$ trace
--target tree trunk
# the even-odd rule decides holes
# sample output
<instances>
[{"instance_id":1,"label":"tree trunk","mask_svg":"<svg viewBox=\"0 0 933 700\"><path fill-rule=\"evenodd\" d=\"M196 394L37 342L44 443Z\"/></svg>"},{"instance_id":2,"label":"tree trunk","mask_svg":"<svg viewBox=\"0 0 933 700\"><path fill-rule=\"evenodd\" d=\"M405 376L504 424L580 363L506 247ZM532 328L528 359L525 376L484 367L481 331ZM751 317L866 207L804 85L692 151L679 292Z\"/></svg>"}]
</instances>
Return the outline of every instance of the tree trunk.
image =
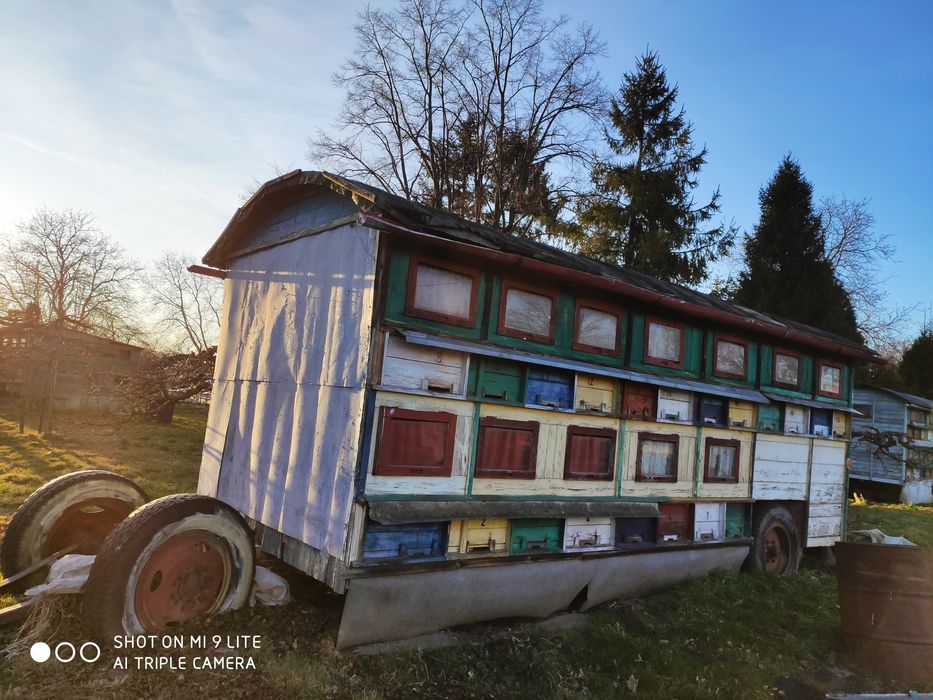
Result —
<instances>
[{"instance_id":1,"label":"tree trunk","mask_svg":"<svg viewBox=\"0 0 933 700\"><path fill-rule=\"evenodd\" d=\"M156 422L167 424L171 424L172 423L174 411L176 403L175 401L168 401L160 406L157 410L154 415Z\"/></svg>"}]
</instances>

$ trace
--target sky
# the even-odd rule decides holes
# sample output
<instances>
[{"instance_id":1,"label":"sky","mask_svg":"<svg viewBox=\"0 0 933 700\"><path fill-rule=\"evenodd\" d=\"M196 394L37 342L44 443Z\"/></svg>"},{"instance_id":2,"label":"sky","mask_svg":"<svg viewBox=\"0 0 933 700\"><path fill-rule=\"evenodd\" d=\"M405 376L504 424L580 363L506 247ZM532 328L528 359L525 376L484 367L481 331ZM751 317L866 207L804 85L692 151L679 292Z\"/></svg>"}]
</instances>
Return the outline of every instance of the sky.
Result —
<instances>
[{"instance_id":1,"label":"sky","mask_svg":"<svg viewBox=\"0 0 933 700\"><path fill-rule=\"evenodd\" d=\"M96 214L98 226L142 262L173 249L203 255L254 185L284 169L317 167L306 159L308 137L334 124L343 96L330 77L353 50L353 22L365 2L193 0L85 0L0 0L0 233L11 233L39 207L84 209ZM878 232L888 233L897 248L894 262L880 265L890 304L919 305L906 332L911 337L933 313L933 219L929 212L933 186L933 4L925 0L752 3L735 1L544 0L546 12L595 26L607 46L598 66L608 87L614 91L645 49L657 51L694 127L694 139L710 149L697 198L719 186L724 217L749 232L758 219L758 191L790 152L814 185L816 199L830 194L869 199Z\"/></svg>"}]
</instances>

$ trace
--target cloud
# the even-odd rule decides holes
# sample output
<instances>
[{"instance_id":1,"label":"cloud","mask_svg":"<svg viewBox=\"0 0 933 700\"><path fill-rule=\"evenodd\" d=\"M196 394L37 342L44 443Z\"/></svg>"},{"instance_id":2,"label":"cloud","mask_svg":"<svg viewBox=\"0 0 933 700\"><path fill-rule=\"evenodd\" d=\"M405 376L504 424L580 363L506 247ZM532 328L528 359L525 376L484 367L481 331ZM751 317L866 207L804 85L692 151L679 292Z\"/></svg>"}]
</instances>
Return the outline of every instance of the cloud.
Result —
<instances>
[{"instance_id":1,"label":"cloud","mask_svg":"<svg viewBox=\"0 0 933 700\"><path fill-rule=\"evenodd\" d=\"M352 23L357 8L294 1L271 4L175 0L165 3L126 3L113 0L97 3L15 3L6 8L0 31L0 189L0 229L28 217L37 205L91 209L99 214L99 224L138 257L149 258L170 248L206 248L235 211L245 185L272 175L269 162L303 164L307 136L330 123L340 106L340 96L329 79L352 45Z\"/></svg>"}]
</instances>

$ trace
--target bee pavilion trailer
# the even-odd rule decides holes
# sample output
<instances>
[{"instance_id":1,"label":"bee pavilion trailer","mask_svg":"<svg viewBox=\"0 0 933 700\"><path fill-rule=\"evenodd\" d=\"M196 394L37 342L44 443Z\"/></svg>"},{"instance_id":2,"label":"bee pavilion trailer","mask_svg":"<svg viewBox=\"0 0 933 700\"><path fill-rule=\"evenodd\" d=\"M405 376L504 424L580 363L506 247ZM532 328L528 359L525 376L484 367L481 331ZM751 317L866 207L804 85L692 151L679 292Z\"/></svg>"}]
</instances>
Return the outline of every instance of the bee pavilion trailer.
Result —
<instances>
[{"instance_id":1,"label":"bee pavilion trailer","mask_svg":"<svg viewBox=\"0 0 933 700\"><path fill-rule=\"evenodd\" d=\"M348 596L339 637L340 646L410 635L462 623L510 615L538 616L636 594L721 567L738 568L751 550L758 568L793 571L802 547L829 546L842 536L853 359L870 356L866 349L829 333L773 318L680 287L505 235L328 173L295 172L266 184L236 215L203 261L226 274L224 324L198 492L229 503L250 520L259 546Z\"/></svg>"},{"instance_id":2,"label":"bee pavilion trailer","mask_svg":"<svg viewBox=\"0 0 933 700\"><path fill-rule=\"evenodd\" d=\"M644 593L720 568L794 572L803 547L828 547L843 536L853 360L876 358L865 347L818 329L772 317L678 286L508 235L329 173L296 171L264 184L236 214L204 259L205 271L225 278L223 321L197 496L181 497L186 528L166 533L179 504L164 506L126 560L110 593L123 601L114 614L102 600L91 608L123 630L150 627L241 604L238 583L250 577L251 551L230 542L251 531L257 546L347 596L338 641L341 648L505 616L542 616ZM110 539L133 539L119 531L157 500L121 523Z\"/></svg>"}]
</instances>

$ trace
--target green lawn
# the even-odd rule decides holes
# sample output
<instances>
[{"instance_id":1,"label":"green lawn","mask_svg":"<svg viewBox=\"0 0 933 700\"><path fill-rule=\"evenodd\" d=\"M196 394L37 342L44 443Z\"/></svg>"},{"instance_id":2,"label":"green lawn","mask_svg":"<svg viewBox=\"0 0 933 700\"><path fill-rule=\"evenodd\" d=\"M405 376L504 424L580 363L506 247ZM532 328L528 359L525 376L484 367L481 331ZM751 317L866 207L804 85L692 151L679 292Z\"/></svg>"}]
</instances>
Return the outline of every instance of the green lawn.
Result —
<instances>
[{"instance_id":1,"label":"green lawn","mask_svg":"<svg viewBox=\"0 0 933 700\"><path fill-rule=\"evenodd\" d=\"M902 536L920 546L933 547L933 506L922 506L902 504L881 504L860 502L855 504L850 503L848 529L852 531L878 528L886 534Z\"/></svg>"},{"instance_id":2,"label":"green lawn","mask_svg":"<svg viewBox=\"0 0 933 700\"><path fill-rule=\"evenodd\" d=\"M294 601L283 609L249 608L180 630L186 634L259 634L263 648L253 654L256 671L113 671L114 652L107 649L98 665L35 664L25 655L0 664L0 697L40 697L293 698L297 697L434 698L757 698L792 697L801 683L826 690L870 691L905 690L879 679L837 670L847 666L839 644L835 579L829 570L807 567L797 576L785 578L719 573L647 599L606 605L591 615L585 629L559 633L537 632L523 625L500 622L473 626L461 633L467 642L455 648L372 657L336 653L334 647L341 602L305 577L292 577ZM182 407L171 426L127 422L111 417L68 414L57 417L58 435L45 439L30 432L20 435L14 422L0 417L0 532L19 503L45 480L74 469L98 467L118 471L138 481L153 497L195 489L206 413L202 408ZM865 505L849 508L852 529L876 527L926 545L933 545L933 508ZM87 640L78 599L71 599L53 615L56 625L47 640ZM0 629L0 648L8 644L16 630Z\"/></svg>"}]
</instances>

